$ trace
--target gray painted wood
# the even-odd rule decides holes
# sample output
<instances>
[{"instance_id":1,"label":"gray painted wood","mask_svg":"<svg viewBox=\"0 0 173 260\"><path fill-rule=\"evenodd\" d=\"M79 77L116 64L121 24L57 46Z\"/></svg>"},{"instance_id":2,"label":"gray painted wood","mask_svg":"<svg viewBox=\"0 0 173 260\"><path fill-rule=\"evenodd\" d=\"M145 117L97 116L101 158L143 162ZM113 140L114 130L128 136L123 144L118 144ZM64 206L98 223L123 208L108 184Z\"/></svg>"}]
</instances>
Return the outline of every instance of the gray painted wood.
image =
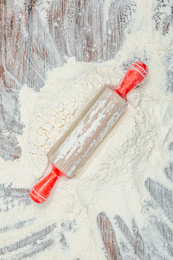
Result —
<instances>
[{"instance_id":1,"label":"gray painted wood","mask_svg":"<svg viewBox=\"0 0 173 260\"><path fill-rule=\"evenodd\" d=\"M108 60L115 56L122 44L125 36L124 30L131 21L136 11L135 1L112 0L109 11L108 20L104 24L102 5L104 1L82 0L77 1L53 0L48 13L48 29L42 22L39 10L39 1L27 0L18 5L12 0L0 0L0 123L0 156L5 160L15 160L21 157L22 151L16 138L16 134L22 134L24 125L21 121L19 107L19 93L24 83L36 91L43 87L45 79L45 72L49 69L63 65L65 61L64 56L76 56L77 60L98 62ZM151 179L147 179L144 184L151 198L151 204L155 203L162 211L167 221L156 219L151 226L151 230L162 237L165 242L165 252L170 258L160 254L159 248L145 243L145 233L139 229L134 219L130 228L120 216L116 216L111 222L106 213L98 213L97 224L103 243L105 257L112 259L152 259L165 260L173 258L173 247L172 228L173 216L172 191L163 185ZM55 241L47 236L56 231L57 222L31 234L26 233L25 237L13 243L0 248L0 259L28 259L38 255L45 250L54 246ZM0 198L4 201L0 206L0 213L9 211L16 206L24 208L30 206L29 190L16 188L16 187L0 185ZM172 12L165 11L164 6L171 6L171 1L165 0L155 1L155 10L153 15L154 27L164 36L169 33L173 20ZM170 51L165 58L165 69L167 73L167 82L165 89L168 93L173 92L173 64L172 60L173 52ZM12 230L24 229L35 221L34 219L26 219L11 226L0 226L0 233L6 233ZM59 234L61 248L68 248L68 243L65 237L65 230L69 229L75 232L76 222L68 225L61 222L62 230ZM172 183L172 160L162 171ZM118 230L123 236L123 240L119 241L115 234ZM171 142L169 149L171 154L173 146ZM128 250L132 251L132 255L128 255ZM71 25L66 27L66 23Z\"/></svg>"}]
</instances>

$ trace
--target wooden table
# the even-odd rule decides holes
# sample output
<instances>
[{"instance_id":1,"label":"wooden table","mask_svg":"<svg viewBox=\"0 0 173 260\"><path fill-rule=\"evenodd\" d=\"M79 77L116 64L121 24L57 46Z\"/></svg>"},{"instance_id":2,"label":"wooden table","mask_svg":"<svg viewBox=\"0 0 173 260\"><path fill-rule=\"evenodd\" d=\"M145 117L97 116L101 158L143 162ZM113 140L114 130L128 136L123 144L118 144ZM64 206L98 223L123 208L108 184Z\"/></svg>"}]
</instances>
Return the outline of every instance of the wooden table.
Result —
<instances>
[{"instance_id":1,"label":"wooden table","mask_svg":"<svg viewBox=\"0 0 173 260\"><path fill-rule=\"evenodd\" d=\"M75 0L71 1L63 0L58 0L50 1L49 7L47 13L48 26L45 26L41 14L41 1L35 0L28 0L19 2L12 0L0 0L0 88L0 156L5 160L15 160L20 158L22 152L16 137L17 134L22 134L22 130L24 126L20 119L19 102L19 93L22 87L25 83L31 88L37 91L44 86L45 76L46 71L63 65L65 61L65 57L75 56L79 61L93 61L97 62L109 60L115 56L123 42L125 37L125 28L130 23L134 16L136 11L136 1L123 0L111 0L107 21L104 25L104 20L102 8L105 0ZM104 212L98 214L97 221L100 232L105 248L105 252L107 259L123 259L111 222ZM115 216L117 222L121 231L127 238L130 245L134 251L134 259L152 259L153 252L145 252L143 239L136 224L132 222L133 230L133 235L120 216ZM148 179L145 184L153 199L164 212L173 223L173 214L172 191L161 185ZM37 248L37 246L27 255L25 252L25 246L36 242L44 234L51 232L56 226L50 226L37 233L4 248L0 248L0 256L5 257L5 253L23 248L23 259L38 254L46 248L50 246L52 242L43 243L41 247ZM153 19L154 29L165 35L169 32L173 18L172 14L168 12L163 13L163 8L165 5L173 7L173 2L166 0L153 0L152 3L155 7L153 15ZM17 200L26 205L31 204L28 198L29 190L25 189L20 189L0 184L0 197L5 199ZM173 230L162 221L157 224L158 233L164 238L166 245L164 249L169 251L170 257L173 257ZM165 170L168 177L172 182L173 166L171 163ZM172 66L168 66L168 71L167 75L168 79L173 79ZM25 223L20 221L14 228L24 227ZM8 232L9 226L4 230L0 230L0 232ZM173 91L171 83L168 87L170 91ZM158 259L167 259L163 256L158 256ZM153 253L157 256L157 249L151 249L156 251ZM170 149L173 149L173 145L170 143Z\"/></svg>"}]
</instances>

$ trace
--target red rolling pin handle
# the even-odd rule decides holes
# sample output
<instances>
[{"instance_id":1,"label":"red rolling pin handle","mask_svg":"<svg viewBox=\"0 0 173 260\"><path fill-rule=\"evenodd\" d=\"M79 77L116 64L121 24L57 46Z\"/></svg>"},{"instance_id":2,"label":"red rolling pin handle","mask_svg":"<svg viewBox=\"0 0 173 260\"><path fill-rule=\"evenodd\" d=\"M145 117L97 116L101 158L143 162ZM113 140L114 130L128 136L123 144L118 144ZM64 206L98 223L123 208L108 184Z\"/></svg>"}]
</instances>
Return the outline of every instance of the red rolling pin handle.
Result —
<instances>
[{"instance_id":1,"label":"red rolling pin handle","mask_svg":"<svg viewBox=\"0 0 173 260\"><path fill-rule=\"evenodd\" d=\"M125 77L124 78L118 88L114 90L117 94L118 94L124 99L125 99L127 94L134 88L142 82L145 78L147 76L148 70L147 66L143 63L139 61L137 62L136 62L132 65L130 67L126 73Z\"/></svg>"},{"instance_id":2,"label":"red rolling pin handle","mask_svg":"<svg viewBox=\"0 0 173 260\"><path fill-rule=\"evenodd\" d=\"M50 173L47 176L42 179L34 186L30 192L30 196L32 200L39 204L44 204L42 203L46 202L49 197L50 193L59 177L65 176L65 174L64 174L58 170L55 166L52 165L52 169Z\"/></svg>"},{"instance_id":3,"label":"red rolling pin handle","mask_svg":"<svg viewBox=\"0 0 173 260\"><path fill-rule=\"evenodd\" d=\"M115 92L125 99L128 92L134 88L142 82L145 78L148 72L148 70L147 66L143 63L139 61L140 62L135 62L128 70L124 78L121 83L117 89L114 89ZM59 170L53 165L52 164L52 169L50 173L36 184L31 191L30 194L31 199L37 203L41 204L45 202L46 202L49 197L50 193L59 177L63 176L67 176Z\"/></svg>"}]
</instances>

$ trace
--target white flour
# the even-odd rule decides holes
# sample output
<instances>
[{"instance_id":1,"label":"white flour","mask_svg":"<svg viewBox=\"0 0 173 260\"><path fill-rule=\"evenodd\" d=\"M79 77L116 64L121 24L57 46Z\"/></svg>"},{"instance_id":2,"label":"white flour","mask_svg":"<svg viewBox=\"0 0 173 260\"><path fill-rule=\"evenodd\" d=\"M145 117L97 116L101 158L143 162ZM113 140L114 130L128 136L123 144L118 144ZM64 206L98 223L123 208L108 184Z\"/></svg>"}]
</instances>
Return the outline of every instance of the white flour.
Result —
<instances>
[{"instance_id":1,"label":"white flour","mask_svg":"<svg viewBox=\"0 0 173 260\"><path fill-rule=\"evenodd\" d=\"M169 49L172 42L171 36L167 35L161 38L158 32L153 35L152 22L152 10L148 4L140 1L136 18L137 22L132 24L134 33L128 35L125 43L114 60L99 64L89 63L78 63L74 58L70 58L65 66L49 72L45 85L38 93L24 85L20 94L22 120L25 125L23 135L18 137L22 150L22 158L13 162L5 162L1 159L1 166L3 173L2 181L7 185L12 183L13 187L31 188L41 175L47 163L46 153L70 125L79 114L82 107L106 84L115 85L122 79L126 70L121 64L131 63L137 60L145 61L149 69L149 73L145 82L137 89L132 91L128 96L129 108L101 144L73 178L68 180L63 178L58 182L48 203L41 206L34 204L24 209L17 206L12 209L9 214L1 213L4 226L15 223L19 220L36 218L32 225L14 232L4 233L1 242L1 247L25 237L25 234L31 234L56 221L57 229L50 235L57 243L50 249L32 258L38 260L49 259L68 260L73 259L90 260L105 259L102 242L96 222L97 214L102 211L106 212L112 222L115 215L120 215L130 228L133 217L136 221L140 229L147 229L149 214L143 208L145 201L150 200L150 196L144 184L148 177L165 184L169 188L173 188L163 173L163 169L169 164L168 147L173 138L173 109L172 94L167 93L165 67L163 66L165 54ZM68 225L68 221L72 221L73 225L71 231L61 225L62 221ZM116 228L116 236L119 241L123 238L121 234ZM66 240L66 246L61 243L62 231ZM172 258L160 248L160 252L168 259ZM168 222L161 210L157 213ZM144 237L145 242L150 244L150 237ZM152 243L157 247L159 242L152 239ZM144 20L144 12L149 18ZM140 23L140 31L138 27Z\"/></svg>"}]
</instances>

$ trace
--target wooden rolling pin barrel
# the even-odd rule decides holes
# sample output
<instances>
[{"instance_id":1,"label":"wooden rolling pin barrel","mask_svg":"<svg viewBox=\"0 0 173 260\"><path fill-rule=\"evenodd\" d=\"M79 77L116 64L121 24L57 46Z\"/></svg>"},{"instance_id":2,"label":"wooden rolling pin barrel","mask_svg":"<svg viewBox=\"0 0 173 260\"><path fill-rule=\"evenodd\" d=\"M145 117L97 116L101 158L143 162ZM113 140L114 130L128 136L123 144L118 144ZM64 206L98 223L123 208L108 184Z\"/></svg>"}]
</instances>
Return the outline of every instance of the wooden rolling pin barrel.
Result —
<instances>
[{"instance_id":1,"label":"wooden rolling pin barrel","mask_svg":"<svg viewBox=\"0 0 173 260\"><path fill-rule=\"evenodd\" d=\"M125 99L128 92L141 83L147 75L148 71L147 65L139 61L133 64L128 70L124 78L118 88L114 88L104 87L89 104L82 112L80 116L62 137L50 150L47 155L49 161L51 162L52 168L51 172L37 183L32 189L30 193L31 199L37 203L41 204L47 201L51 192L51 191L57 180L60 176L72 177L79 166L85 161L87 157L94 149L113 126L121 115L123 114L127 107L127 103Z\"/></svg>"}]
</instances>

